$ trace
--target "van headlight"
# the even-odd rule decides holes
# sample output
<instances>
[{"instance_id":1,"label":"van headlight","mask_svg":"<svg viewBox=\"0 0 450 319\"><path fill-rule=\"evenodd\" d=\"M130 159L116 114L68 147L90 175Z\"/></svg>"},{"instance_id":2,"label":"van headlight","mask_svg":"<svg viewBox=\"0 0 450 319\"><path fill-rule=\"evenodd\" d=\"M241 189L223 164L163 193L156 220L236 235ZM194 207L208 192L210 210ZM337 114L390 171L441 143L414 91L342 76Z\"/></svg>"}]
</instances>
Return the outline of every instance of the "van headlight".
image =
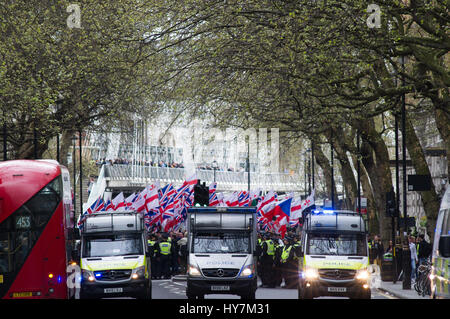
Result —
<instances>
[{"instance_id":1,"label":"van headlight","mask_svg":"<svg viewBox=\"0 0 450 319\"><path fill-rule=\"evenodd\" d=\"M355 279L362 280L368 280L370 276L370 275L367 269L362 269L358 270L355 277L357 278Z\"/></svg>"},{"instance_id":2,"label":"van headlight","mask_svg":"<svg viewBox=\"0 0 450 319\"><path fill-rule=\"evenodd\" d=\"M254 273L254 265L252 264L250 265L248 265L243 268L240 274L240 277L251 277Z\"/></svg>"},{"instance_id":3,"label":"van headlight","mask_svg":"<svg viewBox=\"0 0 450 319\"><path fill-rule=\"evenodd\" d=\"M191 276L201 276L201 272L200 272L199 268L195 267L197 266L189 265L188 270L188 274Z\"/></svg>"},{"instance_id":4,"label":"van headlight","mask_svg":"<svg viewBox=\"0 0 450 319\"><path fill-rule=\"evenodd\" d=\"M318 270L315 268L307 268L304 273L304 276L305 278L310 280L317 279L319 276Z\"/></svg>"},{"instance_id":5,"label":"van headlight","mask_svg":"<svg viewBox=\"0 0 450 319\"><path fill-rule=\"evenodd\" d=\"M82 269L82 280L90 281L91 282L95 281L95 277L93 272L88 270Z\"/></svg>"},{"instance_id":6,"label":"van headlight","mask_svg":"<svg viewBox=\"0 0 450 319\"><path fill-rule=\"evenodd\" d=\"M145 266L140 266L140 267L133 269L131 276L132 279L136 279L143 278L145 274Z\"/></svg>"}]
</instances>

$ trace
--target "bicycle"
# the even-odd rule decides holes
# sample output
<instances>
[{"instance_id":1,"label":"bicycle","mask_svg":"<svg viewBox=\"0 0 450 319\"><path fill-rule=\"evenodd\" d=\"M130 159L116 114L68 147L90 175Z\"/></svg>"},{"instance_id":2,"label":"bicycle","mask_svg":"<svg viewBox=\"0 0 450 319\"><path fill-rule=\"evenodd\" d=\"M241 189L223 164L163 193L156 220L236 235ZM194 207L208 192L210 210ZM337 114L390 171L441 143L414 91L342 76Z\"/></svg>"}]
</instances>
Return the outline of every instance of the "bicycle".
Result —
<instances>
[{"instance_id":1,"label":"bicycle","mask_svg":"<svg viewBox=\"0 0 450 319\"><path fill-rule=\"evenodd\" d=\"M418 294L422 296L431 295L431 283L429 277L429 275L431 271L431 262L430 264L429 260L418 266L417 273L418 273L416 281L414 284L414 287Z\"/></svg>"}]
</instances>

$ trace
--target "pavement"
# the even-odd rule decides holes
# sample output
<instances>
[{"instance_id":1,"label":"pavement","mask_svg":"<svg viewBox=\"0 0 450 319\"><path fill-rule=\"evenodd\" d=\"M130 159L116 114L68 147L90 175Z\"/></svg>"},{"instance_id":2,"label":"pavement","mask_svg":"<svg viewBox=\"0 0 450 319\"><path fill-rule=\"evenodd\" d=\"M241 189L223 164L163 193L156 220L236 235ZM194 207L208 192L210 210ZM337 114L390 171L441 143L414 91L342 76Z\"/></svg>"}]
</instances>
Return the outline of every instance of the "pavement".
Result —
<instances>
[{"instance_id":1,"label":"pavement","mask_svg":"<svg viewBox=\"0 0 450 319\"><path fill-rule=\"evenodd\" d=\"M403 285L402 281L397 281L395 284L391 281L385 281L377 280L374 286L379 290L385 293L388 293L396 298L403 299L430 299L430 296L421 297L415 290L413 284L411 284L411 289L403 289ZM178 275L172 277L172 281L186 281L187 277L186 275Z\"/></svg>"},{"instance_id":2,"label":"pavement","mask_svg":"<svg viewBox=\"0 0 450 319\"><path fill-rule=\"evenodd\" d=\"M379 281L377 289L390 294L397 298L402 299L430 299L430 296L427 296L423 297L418 294L414 288L413 282L411 285L411 289L403 289L403 285L402 281L398 281L394 284L391 280L390 282L386 281Z\"/></svg>"}]
</instances>

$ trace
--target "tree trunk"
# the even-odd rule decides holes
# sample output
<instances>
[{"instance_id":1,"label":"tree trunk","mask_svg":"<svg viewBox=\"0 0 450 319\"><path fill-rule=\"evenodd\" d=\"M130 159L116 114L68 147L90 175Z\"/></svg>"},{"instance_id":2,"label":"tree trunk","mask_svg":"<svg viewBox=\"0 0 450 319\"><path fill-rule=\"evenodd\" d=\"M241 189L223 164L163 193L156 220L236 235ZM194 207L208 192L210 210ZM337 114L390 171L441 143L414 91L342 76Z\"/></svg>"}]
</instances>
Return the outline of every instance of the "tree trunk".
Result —
<instances>
[{"instance_id":1,"label":"tree trunk","mask_svg":"<svg viewBox=\"0 0 450 319\"><path fill-rule=\"evenodd\" d=\"M327 192L327 194L329 194L331 200L331 168L329 159L327 158L323 152L318 140L314 140L315 148L314 147L315 155L315 159L317 163L321 168L323 171ZM335 203L337 203L337 197L336 184L334 185Z\"/></svg>"},{"instance_id":2,"label":"tree trunk","mask_svg":"<svg viewBox=\"0 0 450 319\"><path fill-rule=\"evenodd\" d=\"M341 137L336 140L334 146L335 146L336 156L339 161L341 165L341 174L346 193L349 199L348 203L352 210L357 197L357 183L349 159L347 155L347 151L344 140L346 132L340 128L336 128L334 135Z\"/></svg>"},{"instance_id":3,"label":"tree trunk","mask_svg":"<svg viewBox=\"0 0 450 319\"><path fill-rule=\"evenodd\" d=\"M389 154L385 143L381 136L382 135L375 130L374 119L368 119L363 121L360 121L356 124L360 131L363 141L361 149L362 153L362 161L369 176L373 191L373 194L377 210L376 214L379 221L380 229L380 234L384 243L387 243L391 235L391 218L386 217L385 210L386 193L392 189L392 178L389 163Z\"/></svg>"},{"instance_id":4,"label":"tree trunk","mask_svg":"<svg viewBox=\"0 0 450 319\"><path fill-rule=\"evenodd\" d=\"M431 175L428 164L427 164L424 153L411 121L407 117L406 122L406 146L414 168L416 173L420 175ZM440 203L433 182L431 182L431 191L425 191L419 192L421 196L421 199L427 219L427 232L429 237L433 238Z\"/></svg>"},{"instance_id":5,"label":"tree trunk","mask_svg":"<svg viewBox=\"0 0 450 319\"><path fill-rule=\"evenodd\" d=\"M380 230L379 225L378 218L376 213L377 209L375 203L373 192L370 182L369 177L363 164L361 162L360 167L361 193L361 197L367 198L367 216L369 223L368 227L370 233L379 233ZM354 167L357 167L357 156L352 153L352 159ZM355 201L357 200L355 197Z\"/></svg>"},{"instance_id":6,"label":"tree trunk","mask_svg":"<svg viewBox=\"0 0 450 319\"><path fill-rule=\"evenodd\" d=\"M61 164L67 167L68 165L67 159L68 155L72 150L72 141L71 139L74 134L74 131L70 130L63 130L62 132L62 136L60 142L60 160Z\"/></svg>"},{"instance_id":7,"label":"tree trunk","mask_svg":"<svg viewBox=\"0 0 450 319\"><path fill-rule=\"evenodd\" d=\"M39 131L36 135L36 139L34 136L34 131L33 128L29 129L19 133L21 138L23 142L19 144L13 144L14 151L13 151L15 159L36 159L41 159L43 154L48 148L50 138L47 136L40 136Z\"/></svg>"},{"instance_id":8,"label":"tree trunk","mask_svg":"<svg viewBox=\"0 0 450 319\"><path fill-rule=\"evenodd\" d=\"M450 182L450 177L449 179L450 171L450 115L448 112L444 112L443 110L435 108L435 119L436 125L440 134L440 135L444 142L444 147L446 151L447 163L447 172L442 172L443 174L447 173L447 181Z\"/></svg>"}]
</instances>

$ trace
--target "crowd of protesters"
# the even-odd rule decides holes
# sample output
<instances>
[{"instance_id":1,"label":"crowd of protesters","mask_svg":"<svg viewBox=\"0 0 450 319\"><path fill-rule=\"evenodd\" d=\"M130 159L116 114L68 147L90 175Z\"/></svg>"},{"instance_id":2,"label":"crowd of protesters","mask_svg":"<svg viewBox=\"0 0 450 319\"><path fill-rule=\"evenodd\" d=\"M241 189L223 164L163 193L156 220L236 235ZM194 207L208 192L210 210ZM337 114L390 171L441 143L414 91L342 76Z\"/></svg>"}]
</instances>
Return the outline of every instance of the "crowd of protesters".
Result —
<instances>
[{"instance_id":1,"label":"crowd of protesters","mask_svg":"<svg viewBox=\"0 0 450 319\"><path fill-rule=\"evenodd\" d=\"M166 163L168 162L162 160L158 161L149 160L131 160L126 158L122 158L110 159L103 158L96 161L96 166L107 165L131 165L135 164L136 165L156 167L182 168L184 168L183 163L172 162ZM218 171L226 171L231 172L240 171L244 171L243 168L236 170L230 166L226 169L222 168L223 167L219 167L215 169ZM198 165L196 169L205 170L215 170L211 165Z\"/></svg>"},{"instance_id":2,"label":"crowd of protesters","mask_svg":"<svg viewBox=\"0 0 450 319\"><path fill-rule=\"evenodd\" d=\"M132 164L144 166L159 167L180 168L184 168L183 164L181 163L173 162L167 163L164 161L157 161L149 160L151 161L143 160L131 160L124 158L117 158L113 160L104 158L96 161L96 165L98 166L105 165L134 165Z\"/></svg>"},{"instance_id":3,"label":"crowd of protesters","mask_svg":"<svg viewBox=\"0 0 450 319\"><path fill-rule=\"evenodd\" d=\"M181 274L186 274L187 268L187 232L176 231L178 232L172 232L166 233L162 232L150 233L148 239L148 244L150 255L152 274L152 279L169 279L173 276Z\"/></svg>"}]
</instances>

